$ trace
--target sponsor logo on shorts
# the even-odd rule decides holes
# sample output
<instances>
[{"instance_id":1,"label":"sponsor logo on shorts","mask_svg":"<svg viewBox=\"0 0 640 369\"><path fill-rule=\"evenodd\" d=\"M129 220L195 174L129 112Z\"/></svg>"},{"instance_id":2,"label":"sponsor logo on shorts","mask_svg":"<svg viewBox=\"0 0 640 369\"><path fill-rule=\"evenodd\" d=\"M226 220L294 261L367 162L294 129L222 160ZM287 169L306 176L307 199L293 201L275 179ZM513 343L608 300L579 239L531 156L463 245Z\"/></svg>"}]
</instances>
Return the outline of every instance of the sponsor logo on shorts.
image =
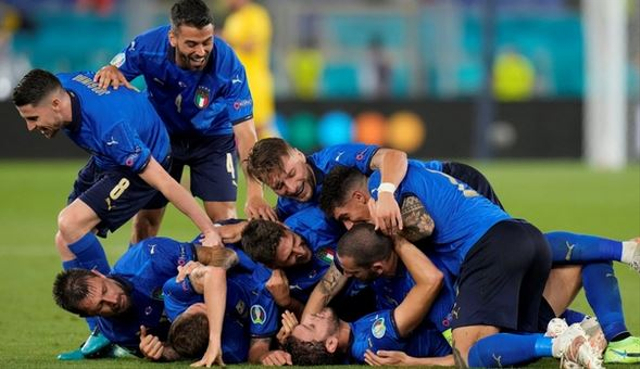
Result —
<instances>
[{"instance_id":1,"label":"sponsor logo on shorts","mask_svg":"<svg viewBox=\"0 0 640 369\"><path fill-rule=\"evenodd\" d=\"M251 321L255 324L262 325L265 323L266 319L266 313L264 309L261 305L256 304L251 306L250 313Z\"/></svg>"},{"instance_id":2,"label":"sponsor logo on shorts","mask_svg":"<svg viewBox=\"0 0 640 369\"><path fill-rule=\"evenodd\" d=\"M385 319L382 317L378 317L374 322L371 328L371 331L374 337L378 339L382 338L385 335L386 331Z\"/></svg>"}]
</instances>

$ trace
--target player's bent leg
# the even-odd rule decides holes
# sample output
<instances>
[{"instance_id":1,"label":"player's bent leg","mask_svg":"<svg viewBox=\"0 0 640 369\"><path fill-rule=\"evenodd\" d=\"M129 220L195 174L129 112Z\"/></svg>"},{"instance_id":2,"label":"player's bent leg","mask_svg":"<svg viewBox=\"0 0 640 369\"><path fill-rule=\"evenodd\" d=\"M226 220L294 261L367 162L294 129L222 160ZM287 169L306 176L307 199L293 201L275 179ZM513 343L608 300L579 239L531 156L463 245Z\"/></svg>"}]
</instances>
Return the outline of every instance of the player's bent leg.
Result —
<instances>
[{"instance_id":1,"label":"player's bent leg","mask_svg":"<svg viewBox=\"0 0 640 369\"><path fill-rule=\"evenodd\" d=\"M100 219L94 210L81 200L80 199L76 199L61 211L58 217L58 227L60 235L62 241L68 245L73 243L79 240L86 234L91 231L100 223Z\"/></svg>"},{"instance_id":2,"label":"player's bent leg","mask_svg":"<svg viewBox=\"0 0 640 369\"><path fill-rule=\"evenodd\" d=\"M556 316L560 316L567 308L576 297L582 286L582 280L581 276L582 266L571 265L569 266L563 266L555 267L551 270L544 289L543 296L552 308Z\"/></svg>"},{"instance_id":3,"label":"player's bent leg","mask_svg":"<svg viewBox=\"0 0 640 369\"><path fill-rule=\"evenodd\" d=\"M159 231L166 207L164 207L157 209L141 209L132 219L132 231L130 244L135 244L145 239L157 236Z\"/></svg>"},{"instance_id":4,"label":"player's bent leg","mask_svg":"<svg viewBox=\"0 0 640 369\"><path fill-rule=\"evenodd\" d=\"M469 362L468 359L470 350L480 339L499 333L499 329L497 327L482 325L477 325L473 326L466 326L452 329L452 336L454 353L454 357L456 360L456 367L467 367ZM464 362L457 362L460 360Z\"/></svg>"},{"instance_id":5,"label":"player's bent leg","mask_svg":"<svg viewBox=\"0 0 640 369\"><path fill-rule=\"evenodd\" d=\"M236 206L236 202L222 202L204 201L204 207L207 214L213 222L229 219L237 218Z\"/></svg>"}]
</instances>

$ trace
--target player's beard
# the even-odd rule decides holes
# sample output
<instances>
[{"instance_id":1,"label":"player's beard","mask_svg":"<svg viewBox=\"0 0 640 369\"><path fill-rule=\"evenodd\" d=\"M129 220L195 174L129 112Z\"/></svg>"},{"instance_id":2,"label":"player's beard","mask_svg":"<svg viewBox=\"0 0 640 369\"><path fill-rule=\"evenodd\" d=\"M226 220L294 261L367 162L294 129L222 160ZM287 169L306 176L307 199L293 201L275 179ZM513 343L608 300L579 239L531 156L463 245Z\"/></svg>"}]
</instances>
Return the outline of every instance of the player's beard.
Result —
<instances>
[{"instance_id":1,"label":"player's beard","mask_svg":"<svg viewBox=\"0 0 640 369\"><path fill-rule=\"evenodd\" d=\"M206 53L203 58L200 62L194 61L195 53L188 54L184 53L178 48L176 46L176 52L179 58L182 63L188 70L192 70L197 71L204 69L208 62L209 61L210 53Z\"/></svg>"},{"instance_id":2,"label":"player's beard","mask_svg":"<svg viewBox=\"0 0 640 369\"><path fill-rule=\"evenodd\" d=\"M116 311L110 318L124 319L128 319L134 317L135 310L133 308L133 304L132 295L133 289L132 285L123 280L117 278L113 278L121 287L123 291L121 297L122 301L122 305L127 305L121 307L121 310Z\"/></svg>"}]
</instances>

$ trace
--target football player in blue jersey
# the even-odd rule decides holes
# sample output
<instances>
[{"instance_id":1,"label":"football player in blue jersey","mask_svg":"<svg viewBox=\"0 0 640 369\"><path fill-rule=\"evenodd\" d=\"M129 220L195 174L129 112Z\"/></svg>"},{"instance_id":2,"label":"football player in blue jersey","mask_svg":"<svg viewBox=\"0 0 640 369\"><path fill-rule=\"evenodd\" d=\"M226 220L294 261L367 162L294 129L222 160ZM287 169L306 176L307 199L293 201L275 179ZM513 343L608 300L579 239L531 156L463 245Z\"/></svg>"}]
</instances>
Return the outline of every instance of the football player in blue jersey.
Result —
<instances>
[{"instance_id":1,"label":"football player in blue jersey","mask_svg":"<svg viewBox=\"0 0 640 369\"><path fill-rule=\"evenodd\" d=\"M203 200L205 209L210 218L217 221L236 217L237 176L236 169L236 145L242 165L256 139L253 117L253 104L244 68L231 48L222 40L214 35L213 18L206 4L201 0L178 0L171 9L171 24L150 30L136 37L133 42L95 75L95 80L101 88L123 85L131 87L128 81L142 75L147 85L149 99L164 122L170 135L173 160L170 173L179 182L185 165L191 168L191 192ZM261 184L249 178L247 185L247 201L245 212L249 217L276 218L272 208L264 201ZM164 211L164 208L145 210L135 217L132 242L157 234Z\"/></svg>"},{"instance_id":2,"label":"football player in blue jersey","mask_svg":"<svg viewBox=\"0 0 640 369\"><path fill-rule=\"evenodd\" d=\"M118 260L111 271L106 275L96 270L78 269L69 269L58 274L54 283L53 294L56 303L65 310L84 317L88 316L97 317L97 325L101 333L108 340L85 344L75 357L65 359L81 359L96 353L111 343L127 348L137 348L139 340L138 335L139 326L143 325L160 335L162 331L162 320L164 308L162 296L162 287L168 278L177 275L179 266L193 260L206 264L228 268L237 262L237 255L228 249L219 247L205 247L189 242L183 243L166 238L150 238L130 247Z\"/></svg>"},{"instance_id":3,"label":"football player in blue jersey","mask_svg":"<svg viewBox=\"0 0 640 369\"><path fill-rule=\"evenodd\" d=\"M456 237L452 229L446 229L448 217L459 217L470 211L463 208L455 209L455 195L445 189L437 201L432 197L438 181L443 174L429 171L418 165L411 164L406 179L400 187L398 196L406 215L404 232L410 237L419 239L433 230L432 242L436 252L440 253L448 269L455 274L459 270L454 264L463 259L454 257L454 245L439 244L446 236L459 243L464 237ZM338 168L325 180L325 187L321 201L330 214L340 219L349 229L355 222L370 221L368 202L370 197L376 194L376 175L372 176L367 189L367 180L359 172L346 168ZM583 276L586 290L592 292L589 301L600 317L607 338L613 346L627 342L629 346L638 346L636 337L630 336L625 326L616 279L606 278L608 274L614 275L610 260L606 263L597 263L583 267ZM551 238L548 233L547 238L551 243L557 243L553 249L561 248L565 242L573 243L585 243L587 248L595 246L599 243L614 243L615 241L586 236L557 232ZM449 177L444 183L451 185L461 192L462 197L477 198L470 189ZM416 177L427 177L434 174L438 174L429 187L417 185L418 181L407 183ZM605 290L607 298L601 299L596 295ZM473 223L459 219L461 223L473 228ZM439 213L436 218L425 214ZM434 224L446 224L439 229ZM475 208L481 208L484 204L476 204ZM611 357L612 362L619 360ZM463 234L466 230L459 229Z\"/></svg>"},{"instance_id":4,"label":"football player in blue jersey","mask_svg":"<svg viewBox=\"0 0 640 369\"><path fill-rule=\"evenodd\" d=\"M307 156L280 138L267 138L256 142L247 159L247 170L249 175L266 184L279 196L276 209L279 219L283 220L295 213L308 207L317 206L324 176L336 165L341 165L354 167L368 175L374 170L380 170L385 182L398 185L406 173L407 157L405 153L397 150L382 148L374 145L348 144L332 146ZM397 203L392 196L383 195L376 204L376 220L383 231L392 233L403 226Z\"/></svg>"},{"instance_id":5,"label":"football player in blue jersey","mask_svg":"<svg viewBox=\"0 0 640 369\"><path fill-rule=\"evenodd\" d=\"M63 269L80 268L95 269L106 275L110 270L106 255L94 232L104 237L110 231L114 231L136 214L140 209L156 207L155 201L158 196L167 197L198 226L204 235L202 243L211 246L220 244L220 238L211 221L190 194L165 171L170 166L170 152L168 136L160 118L143 94L128 90L101 89L93 80L93 73L74 73L54 75L44 70L34 69L24 76L13 92L13 101L30 131L38 131L48 138L53 138L61 129L77 145L92 154L86 166L79 172L67 205L58 215L58 231L55 237L55 242L62 259ZM91 329L95 326L93 320L87 319Z\"/></svg>"},{"instance_id":6,"label":"football player in blue jersey","mask_svg":"<svg viewBox=\"0 0 640 369\"><path fill-rule=\"evenodd\" d=\"M58 232L55 239L65 269L76 267L91 269L96 268L104 274L110 272L104 252L93 231L97 230L104 237L108 231L114 231L127 221L140 209L150 204L159 191L173 202L177 208L190 217L203 233L203 244L211 246L220 244L220 238L211 221L184 188L169 176L165 169L170 165L170 152L168 136L160 118L142 94L127 90L100 89L93 81L91 73L74 73L54 75L44 70L35 69L25 75L13 91L13 101L30 131L36 130L51 139L61 130L77 145L92 154L88 163L80 172L69 199L69 205L62 210L58 218Z\"/></svg>"},{"instance_id":7,"label":"football player in blue jersey","mask_svg":"<svg viewBox=\"0 0 640 369\"><path fill-rule=\"evenodd\" d=\"M156 337L148 335L141 339L140 347L145 356L153 360L165 358L168 350L170 361L173 351L183 358L190 358L205 355L200 364L210 365L216 358L215 353L220 350L211 350L213 345L221 343L222 358L225 363L237 363L246 361L265 364L291 363L290 354L277 350L269 351L271 339L277 331L278 310L273 298L264 285L252 277L252 273L245 271L237 272L231 271L226 278L226 288L224 285L224 270L219 268L204 266L198 263L191 263L186 265L176 278L171 278L164 285L165 307L169 319L173 322L165 345ZM219 329L211 328L209 322L217 320L224 313L221 337ZM221 294L226 289L226 298Z\"/></svg>"},{"instance_id":8,"label":"football player in blue jersey","mask_svg":"<svg viewBox=\"0 0 640 369\"><path fill-rule=\"evenodd\" d=\"M421 323L433 301L434 295L441 286L442 274L419 249L401 237L396 237L393 247L415 281L405 298L395 308L381 310L365 316L350 324L338 319L331 309L326 308L317 313L305 315L299 324L293 328L290 335L286 340L285 349L292 354L294 365L323 365L342 362L342 357L363 364L367 350L404 350L420 356L435 356L431 365L446 364L446 359L450 360L451 348L442 335L437 331Z\"/></svg>"}]
</instances>

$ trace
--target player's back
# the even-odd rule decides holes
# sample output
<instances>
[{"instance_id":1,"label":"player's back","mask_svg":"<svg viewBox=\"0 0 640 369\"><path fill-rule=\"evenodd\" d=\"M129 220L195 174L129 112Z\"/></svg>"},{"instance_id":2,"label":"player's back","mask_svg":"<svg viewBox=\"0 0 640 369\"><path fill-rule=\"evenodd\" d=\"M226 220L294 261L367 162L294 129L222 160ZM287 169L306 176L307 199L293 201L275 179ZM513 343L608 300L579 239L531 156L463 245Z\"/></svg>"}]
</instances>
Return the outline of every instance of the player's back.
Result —
<instances>
[{"instance_id":1,"label":"player's back","mask_svg":"<svg viewBox=\"0 0 640 369\"><path fill-rule=\"evenodd\" d=\"M468 251L486 232L490 228L497 223L510 218L503 210L485 198L479 195L465 184L442 172L426 168L422 162L410 160L406 176L399 186L396 192L396 199L400 204L408 195L417 197L433 220L435 227L431 239L433 250L441 256L448 269L456 276L459 272L459 267ZM377 170L369 179L369 190L373 197L377 199L377 189L380 183L380 174Z\"/></svg>"},{"instance_id":2,"label":"player's back","mask_svg":"<svg viewBox=\"0 0 640 369\"><path fill-rule=\"evenodd\" d=\"M76 144L95 155L100 166L104 168L118 167L124 164L135 168L137 160L150 154L161 163L169 153L169 138L163 123L158 115L147 99L146 94L123 88L116 90L111 88L102 89L93 81L94 73L90 72L78 72L57 75L65 89L73 94L71 99L77 99L73 110L74 126L64 130ZM139 155L135 157L131 156L122 162L118 160L118 148L124 152L132 146L139 147Z\"/></svg>"}]
</instances>

